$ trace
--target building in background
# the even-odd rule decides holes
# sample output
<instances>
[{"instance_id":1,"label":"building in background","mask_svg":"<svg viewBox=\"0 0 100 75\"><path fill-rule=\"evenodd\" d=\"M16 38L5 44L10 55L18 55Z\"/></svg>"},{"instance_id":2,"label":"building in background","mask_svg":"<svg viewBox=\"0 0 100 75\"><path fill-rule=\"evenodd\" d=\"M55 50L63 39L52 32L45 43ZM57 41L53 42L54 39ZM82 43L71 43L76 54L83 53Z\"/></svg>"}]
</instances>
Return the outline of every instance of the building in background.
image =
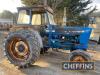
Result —
<instances>
[{"instance_id":1,"label":"building in background","mask_svg":"<svg viewBox=\"0 0 100 75\"><path fill-rule=\"evenodd\" d=\"M13 24L15 22L11 19L0 19L0 23L3 24Z\"/></svg>"},{"instance_id":2,"label":"building in background","mask_svg":"<svg viewBox=\"0 0 100 75\"><path fill-rule=\"evenodd\" d=\"M14 22L14 20L10 19L0 19L0 32L3 31L9 31L9 29L13 26Z\"/></svg>"},{"instance_id":3,"label":"building in background","mask_svg":"<svg viewBox=\"0 0 100 75\"><path fill-rule=\"evenodd\" d=\"M98 41L100 36L100 15L95 15L91 16L90 20L90 24L89 27L93 28L91 36L91 39L94 40Z\"/></svg>"}]
</instances>

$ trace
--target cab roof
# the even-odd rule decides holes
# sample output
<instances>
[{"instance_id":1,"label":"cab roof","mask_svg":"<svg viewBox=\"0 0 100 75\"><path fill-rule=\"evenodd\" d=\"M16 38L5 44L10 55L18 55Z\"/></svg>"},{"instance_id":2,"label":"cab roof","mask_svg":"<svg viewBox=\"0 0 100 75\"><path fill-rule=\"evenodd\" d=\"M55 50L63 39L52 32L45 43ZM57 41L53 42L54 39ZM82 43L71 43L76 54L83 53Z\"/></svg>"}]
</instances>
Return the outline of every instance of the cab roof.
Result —
<instances>
[{"instance_id":1,"label":"cab roof","mask_svg":"<svg viewBox=\"0 0 100 75\"><path fill-rule=\"evenodd\" d=\"M51 12L49 13L53 13L53 10L48 6L38 5L36 6L37 5L30 7L20 7L16 8L19 10L17 11L22 10L27 10L38 11L38 12L41 11L39 12L43 11L45 12L46 11Z\"/></svg>"}]
</instances>

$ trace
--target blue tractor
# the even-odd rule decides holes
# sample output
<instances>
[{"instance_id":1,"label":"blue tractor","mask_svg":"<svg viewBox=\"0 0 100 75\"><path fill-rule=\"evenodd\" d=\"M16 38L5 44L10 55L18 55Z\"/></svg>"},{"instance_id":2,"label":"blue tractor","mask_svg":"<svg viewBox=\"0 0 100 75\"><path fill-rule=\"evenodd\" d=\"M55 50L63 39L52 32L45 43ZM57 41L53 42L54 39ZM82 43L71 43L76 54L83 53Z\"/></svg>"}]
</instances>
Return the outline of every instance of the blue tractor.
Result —
<instances>
[{"instance_id":1,"label":"blue tractor","mask_svg":"<svg viewBox=\"0 0 100 75\"><path fill-rule=\"evenodd\" d=\"M18 10L18 15L17 24L12 26L12 28L10 28L10 31L6 39L5 38L4 46L4 50L7 57L9 61L13 64L17 66L23 67L33 63L37 60L40 54L45 52L50 48L55 48L65 50L69 50L72 52L69 55L69 60L72 61L89 61L92 59L86 51L88 47L89 38L91 33L92 29L87 27L71 27L58 25L54 22L53 13L52 9L46 6L34 6L32 7L19 7Z\"/></svg>"}]
</instances>

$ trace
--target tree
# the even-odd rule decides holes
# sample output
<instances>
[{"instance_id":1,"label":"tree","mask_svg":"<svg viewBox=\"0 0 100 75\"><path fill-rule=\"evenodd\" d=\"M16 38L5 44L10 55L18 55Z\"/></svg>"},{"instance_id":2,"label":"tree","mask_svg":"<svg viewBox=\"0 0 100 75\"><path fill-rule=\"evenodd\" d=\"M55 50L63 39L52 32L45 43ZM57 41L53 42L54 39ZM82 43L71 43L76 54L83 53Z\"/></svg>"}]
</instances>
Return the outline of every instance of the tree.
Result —
<instances>
[{"instance_id":1,"label":"tree","mask_svg":"<svg viewBox=\"0 0 100 75\"><path fill-rule=\"evenodd\" d=\"M27 0L21 0L23 4L25 4L27 6L32 6L36 4L42 4L42 6L45 2L46 1L47 2L47 6L48 5L55 11L59 5L59 3L60 5L62 1L63 3L63 0L29 0L31 1Z\"/></svg>"},{"instance_id":2,"label":"tree","mask_svg":"<svg viewBox=\"0 0 100 75\"><path fill-rule=\"evenodd\" d=\"M16 23L17 19L17 13L13 13L7 10L5 10L1 13L0 14L0 18L3 19L9 19L13 20L14 23Z\"/></svg>"},{"instance_id":3,"label":"tree","mask_svg":"<svg viewBox=\"0 0 100 75\"><path fill-rule=\"evenodd\" d=\"M33 5L38 3L40 1L38 0L21 0L21 2L27 6L33 6Z\"/></svg>"},{"instance_id":4,"label":"tree","mask_svg":"<svg viewBox=\"0 0 100 75\"><path fill-rule=\"evenodd\" d=\"M0 14L0 18L8 19L12 19L13 17L13 13L9 12L11 11L5 10Z\"/></svg>"},{"instance_id":5,"label":"tree","mask_svg":"<svg viewBox=\"0 0 100 75\"><path fill-rule=\"evenodd\" d=\"M95 12L96 8L95 6L92 10L91 7L92 9L91 5L89 8L88 5L92 3L92 0L64 0L62 3L62 5L59 5L58 9L61 10L62 9L65 7L66 7L66 15L68 23L66 24L73 25L71 24L78 25L76 24L83 25L85 24L83 23L87 24L86 23L88 24L89 20L89 16L92 12L93 13L94 10ZM59 8L60 8L61 9L59 9ZM88 13L85 13L86 12Z\"/></svg>"},{"instance_id":6,"label":"tree","mask_svg":"<svg viewBox=\"0 0 100 75\"><path fill-rule=\"evenodd\" d=\"M84 17L88 16L89 14L93 12L95 8L94 8L91 10L90 11L91 7L92 6L88 7L87 6L92 3L92 0L47 0L47 4L53 9L55 14L53 15L58 16L60 12L62 17L63 14L64 13L62 13L64 9L65 6L66 8L66 15L68 22L72 20L72 22L75 18L75 22L77 18L78 20L79 16L80 16L82 19L83 15L81 17L81 14L85 12L86 11L88 11L87 15L86 12ZM27 0L21 0L23 4L25 4L27 6L31 6L35 4L43 4L45 0L29 0L31 1ZM80 18L78 21L79 23Z\"/></svg>"},{"instance_id":7,"label":"tree","mask_svg":"<svg viewBox=\"0 0 100 75\"><path fill-rule=\"evenodd\" d=\"M72 18L79 15L84 12L91 9L91 5L90 7L87 7L88 5L92 3L92 1L90 0L64 0L58 7L58 9L62 9L62 11L65 6L66 8L67 13L66 13L68 18Z\"/></svg>"}]
</instances>

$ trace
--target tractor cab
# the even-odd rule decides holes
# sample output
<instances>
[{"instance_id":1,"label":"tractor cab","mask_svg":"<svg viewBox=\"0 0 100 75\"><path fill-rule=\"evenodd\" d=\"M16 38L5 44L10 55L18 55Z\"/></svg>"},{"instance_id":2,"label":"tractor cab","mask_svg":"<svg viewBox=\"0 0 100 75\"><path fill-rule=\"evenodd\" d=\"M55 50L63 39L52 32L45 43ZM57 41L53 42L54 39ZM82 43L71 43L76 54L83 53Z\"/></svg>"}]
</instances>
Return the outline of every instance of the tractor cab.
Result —
<instances>
[{"instance_id":1,"label":"tractor cab","mask_svg":"<svg viewBox=\"0 0 100 75\"><path fill-rule=\"evenodd\" d=\"M52 9L48 8L50 7L40 6L34 6L36 7L32 6L34 7L19 7L18 10L18 16L17 25L27 25L40 26L44 26L50 24L56 25L55 24L53 17L53 14L52 16L53 12Z\"/></svg>"}]
</instances>

